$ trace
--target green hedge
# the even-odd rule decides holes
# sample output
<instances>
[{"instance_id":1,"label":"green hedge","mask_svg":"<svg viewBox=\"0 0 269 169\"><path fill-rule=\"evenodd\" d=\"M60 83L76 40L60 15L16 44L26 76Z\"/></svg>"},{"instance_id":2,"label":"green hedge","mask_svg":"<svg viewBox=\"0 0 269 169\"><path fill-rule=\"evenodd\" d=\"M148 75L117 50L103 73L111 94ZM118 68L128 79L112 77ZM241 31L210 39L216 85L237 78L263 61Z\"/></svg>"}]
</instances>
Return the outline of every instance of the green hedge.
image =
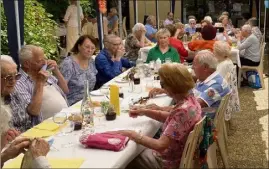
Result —
<instances>
[{"instance_id":1,"label":"green hedge","mask_svg":"<svg viewBox=\"0 0 269 169\"><path fill-rule=\"evenodd\" d=\"M40 46L43 48L46 56L51 59L58 60L58 53L57 51L58 39L55 35L56 22L55 21L51 19L52 15L47 13L41 4L35 0L25 0L24 3L25 3L25 7L24 30L24 40L26 44L32 44ZM4 54L9 54L8 46L7 31L7 24L2 2L1 3L1 53Z\"/></svg>"}]
</instances>

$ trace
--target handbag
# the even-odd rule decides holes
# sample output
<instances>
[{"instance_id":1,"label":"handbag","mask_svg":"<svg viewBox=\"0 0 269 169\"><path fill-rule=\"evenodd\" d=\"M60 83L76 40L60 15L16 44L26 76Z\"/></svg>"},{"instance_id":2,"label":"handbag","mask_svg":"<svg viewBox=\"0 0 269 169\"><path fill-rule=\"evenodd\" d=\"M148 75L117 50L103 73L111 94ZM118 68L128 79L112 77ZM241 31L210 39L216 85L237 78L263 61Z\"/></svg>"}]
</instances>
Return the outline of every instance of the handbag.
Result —
<instances>
[{"instance_id":1,"label":"handbag","mask_svg":"<svg viewBox=\"0 0 269 169\"><path fill-rule=\"evenodd\" d=\"M106 132L104 133L87 134L83 134L80 138L79 140L81 144L88 148L92 148L108 150L115 151L119 151L123 150L126 146L127 142L129 141L129 137L123 136L122 135L113 133Z\"/></svg>"}]
</instances>

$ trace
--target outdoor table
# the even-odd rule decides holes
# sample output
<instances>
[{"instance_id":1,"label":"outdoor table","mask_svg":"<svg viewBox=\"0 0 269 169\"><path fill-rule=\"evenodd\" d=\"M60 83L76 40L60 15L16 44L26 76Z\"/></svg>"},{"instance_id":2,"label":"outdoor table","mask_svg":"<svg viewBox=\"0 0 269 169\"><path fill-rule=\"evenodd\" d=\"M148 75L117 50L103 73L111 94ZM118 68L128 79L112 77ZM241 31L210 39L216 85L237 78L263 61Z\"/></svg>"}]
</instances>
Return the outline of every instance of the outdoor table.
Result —
<instances>
[{"instance_id":1,"label":"outdoor table","mask_svg":"<svg viewBox=\"0 0 269 169\"><path fill-rule=\"evenodd\" d=\"M79 138L83 131L83 129L79 131L74 131L65 135L61 136L53 135L54 141L53 145L47 156L49 158L84 158L85 160L80 168L125 168L128 164L131 161L145 149L145 147L135 143L131 140L127 143L126 147L122 151L116 152L105 150L86 148L79 142ZM129 117L128 111L121 111L120 116L117 116L116 120L112 121L106 121L105 116L95 117L95 126L94 128L95 132L103 132L113 130L127 129L134 130L140 132L144 135L151 137L153 137L161 126L161 123L145 116L141 116L136 118ZM141 86L144 90L140 93L134 93L128 92L129 88L129 83L116 83L115 81L122 79L128 72L128 70L106 84L107 85L112 84L116 84L120 87L124 94L124 99L120 103L122 109L126 109L128 105L131 98L138 98L142 96L148 96L148 91L146 91L146 84L147 86L146 78L141 80ZM162 96L152 99L148 100L148 104L154 103L160 106L167 106L171 105L172 99L166 95L160 95ZM80 111L80 106L81 102L78 103L62 111L69 113L77 111ZM104 96L92 96L92 101L101 101L105 99ZM155 85L155 87L159 87L159 82L157 81L151 85Z\"/></svg>"}]
</instances>

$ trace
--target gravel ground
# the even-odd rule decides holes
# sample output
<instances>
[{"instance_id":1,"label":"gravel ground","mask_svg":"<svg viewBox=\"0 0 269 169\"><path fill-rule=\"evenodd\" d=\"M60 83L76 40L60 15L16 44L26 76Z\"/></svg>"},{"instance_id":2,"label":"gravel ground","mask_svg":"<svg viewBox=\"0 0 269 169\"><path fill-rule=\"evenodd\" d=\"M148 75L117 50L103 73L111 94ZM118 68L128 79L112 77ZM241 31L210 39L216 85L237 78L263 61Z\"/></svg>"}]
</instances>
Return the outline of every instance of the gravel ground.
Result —
<instances>
[{"instance_id":1,"label":"gravel ground","mask_svg":"<svg viewBox=\"0 0 269 169\"><path fill-rule=\"evenodd\" d=\"M247 87L243 87L239 89L239 93L241 108L241 112L235 113L233 117L234 126L233 130L229 131L228 143L229 161L230 168L268 168L268 77L265 77L265 83L266 89L262 90L258 90ZM265 64L265 68L264 73L268 72L268 64L267 58ZM264 57L268 58L268 55ZM219 165L221 168L222 164Z\"/></svg>"}]
</instances>

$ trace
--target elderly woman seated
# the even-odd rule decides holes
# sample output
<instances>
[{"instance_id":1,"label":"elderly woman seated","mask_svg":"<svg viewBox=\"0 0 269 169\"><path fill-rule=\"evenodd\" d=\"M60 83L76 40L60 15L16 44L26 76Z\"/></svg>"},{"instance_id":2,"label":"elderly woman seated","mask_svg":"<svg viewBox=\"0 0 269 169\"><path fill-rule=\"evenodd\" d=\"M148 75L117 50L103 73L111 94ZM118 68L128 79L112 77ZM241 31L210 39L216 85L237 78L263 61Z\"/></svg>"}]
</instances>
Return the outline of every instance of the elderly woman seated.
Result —
<instances>
[{"instance_id":1,"label":"elderly woman seated","mask_svg":"<svg viewBox=\"0 0 269 169\"><path fill-rule=\"evenodd\" d=\"M148 54L147 61L145 62L149 63L151 61L155 61L158 59L160 59L163 64L166 60L170 60L172 62L180 62L179 55L176 49L170 46L169 43L170 32L166 29L161 29L157 32L156 36L158 41L158 44L150 50Z\"/></svg>"},{"instance_id":2,"label":"elderly woman seated","mask_svg":"<svg viewBox=\"0 0 269 169\"><path fill-rule=\"evenodd\" d=\"M238 93L237 84L237 80L236 69L234 69L234 65L231 59L230 60L231 53L230 55L231 49L228 43L221 41L217 41L214 45L214 50L213 52L218 61L217 72L225 78L228 76L230 76L229 80L228 78L229 86L230 88L232 93L228 104L227 109L225 113L225 120L230 122L228 123L231 124L231 121L232 113L239 112L240 110L240 105Z\"/></svg>"},{"instance_id":3,"label":"elderly woman seated","mask_svg":"<svg viewBox=\"0 0 269 169\"><path fill-rule=\"evenodd\" d=\"M180 62L183 63L185 58L188 56L188 51L185 49L183 44L182 41L181 41L177 39L178 35L181 30L177 28L176 27L175 25L171 24L167 25L166 24L165 28L168 29L171 35L171 37L169 39L170 45L175 48L178 52L178 53L180 56Z\"/></svg>"},{"instance_id":4,"label":"elderly woman seated","mask_svg":"<svg viewBox=\"0 0 269 169\"><path fill-rule=\"evenodd\" d=\"M145 26L141 23L136 23L133 28L132 31L132 33L127 36L125 43L125 50L127 53L123 56L129 59L131 61L136 61L138 57L138 52L140 48L151 45L151 42L145 37L146 31Z\"/></svg>"},{"instance_id":5,"label":"elderly woman seated","mask_svg":"<svg viewBox=\"0 0 269 169\"><path fill-rule=\"evenodd\" d=\"M202 28L201 33L202 39L200 40L192 40L188 45L189 50L194 51L198 51L206 49L213 51L213 46L215 42L216 33L216 29L211 25L207 25Z\"/></svg>"},{"instance_id":6,"label":"elderly woman seated","mask_svg":"<svg viewBox=\"0 0 269 169\"><path fill-rule=\"evenodd\" d=\"M175 100L176 104L170 111L165 111L153 110L150 108L143 108L135 107L129 111L129 115L134 118L144 115L164 123L162 129L163 133L159 139L156 139L128 130L119 131L117 132L128 137L137 143L147 147L138 157L127 166L127 168L140 168L149 169L153 168L162 169L160 168L170 169L179 167L181 158L188 134L193 130L194 125L201 119L201 108L191 91L195 84L190 73L188 71L183 65L176 63L165 63L159 70L160 80L160 84L167 94Z\"/></svg>"},{"instance_id":7,"label":"elderly woman seated","mask_svg":"<svg viewBox=\"0 0 269 169\"><path fill-rule=\"evenodd\" d=\"M175 26L177 30L179 30L177 37L177 39L181 40L182 41L183 41L183 37L185 33L185 28L184 30L185 25L183 23L179 22L178 22L174 24L176 25Z\"/></svg>"}]
</instances>

